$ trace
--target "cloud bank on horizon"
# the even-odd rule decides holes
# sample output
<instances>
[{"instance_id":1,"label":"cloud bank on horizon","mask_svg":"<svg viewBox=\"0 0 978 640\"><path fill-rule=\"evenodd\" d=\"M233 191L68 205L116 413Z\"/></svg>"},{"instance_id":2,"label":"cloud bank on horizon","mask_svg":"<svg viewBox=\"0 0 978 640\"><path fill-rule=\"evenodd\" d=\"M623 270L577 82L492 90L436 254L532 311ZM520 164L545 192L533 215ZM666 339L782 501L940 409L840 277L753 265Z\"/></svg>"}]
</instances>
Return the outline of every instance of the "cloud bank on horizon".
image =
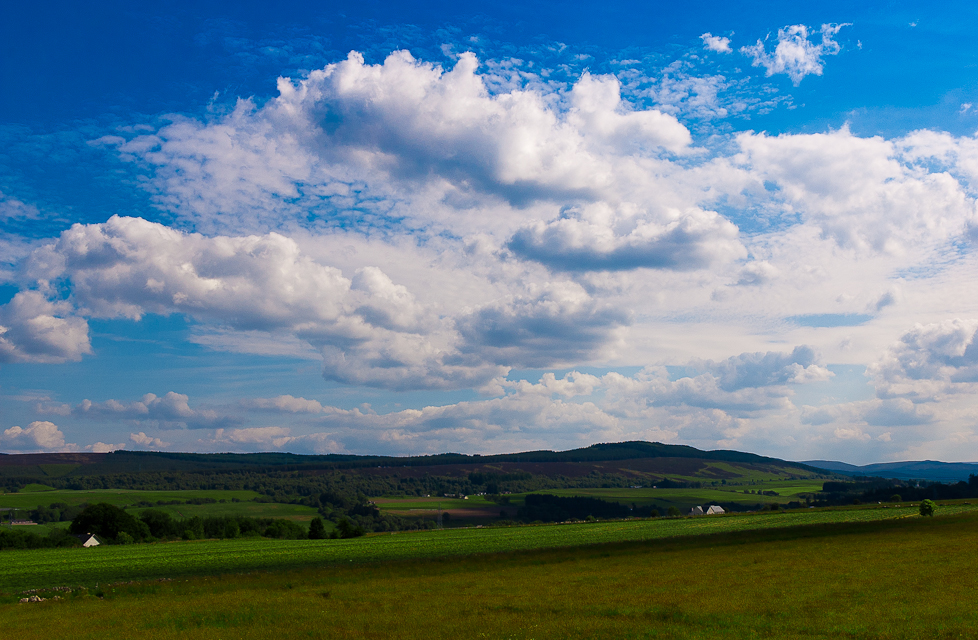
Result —
<instances>
[{"instance_id":1,"label":"cloud bank on horizon","mask_svg":"<svg viewBox=\"0 0 978 640\"><path fill-rule=\"evenodd\" d=\"M387 453L500 452L637 439L746 450L793 459L835 458L857 463L910 458L977 459L978 285L978 138L928 125L885 134L856 129L843 111L807 117L805 103L846 88L830 78L856 64L869 34L855 21L744 27L689 33L686 49L610 50L553 41L520 46L454 29L436 33L440 48L376 45L389 31L368 32L360 48L300 71L283 61L272 94L220 96L153 115L104 104L112 118L0 124L0 135L32 162L0 162L0 398L0 450L11 452L133 449ZM52 183L47 177L60 156L85 159L93 181ZM241 52L268 52L260 37Z\"/></svg>"}]
</instances>

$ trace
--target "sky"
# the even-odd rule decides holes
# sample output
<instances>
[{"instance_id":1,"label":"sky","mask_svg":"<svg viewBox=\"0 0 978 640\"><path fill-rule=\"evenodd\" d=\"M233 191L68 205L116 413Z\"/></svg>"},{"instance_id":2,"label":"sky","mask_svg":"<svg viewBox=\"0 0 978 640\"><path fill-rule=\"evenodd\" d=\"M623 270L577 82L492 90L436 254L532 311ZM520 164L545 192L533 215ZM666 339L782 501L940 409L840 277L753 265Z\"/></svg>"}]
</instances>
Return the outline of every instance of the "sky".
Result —
<instances>
[{"instance_id":1,"label":"sky","mask_svg":"<svg viewBox=\"0 0 978 640\"><path fill-rule=\"evenodd\" d=\"M6 3L0 10L0 452L143 450L384 454L497 453L641 440L748 451L793 460L833 459L855 464L916 459L978 461L978 52L971 44L978 14L972 3L915 3L549 2L171 2L164 8L127 3Z\"/></svg>"}]
</instances>

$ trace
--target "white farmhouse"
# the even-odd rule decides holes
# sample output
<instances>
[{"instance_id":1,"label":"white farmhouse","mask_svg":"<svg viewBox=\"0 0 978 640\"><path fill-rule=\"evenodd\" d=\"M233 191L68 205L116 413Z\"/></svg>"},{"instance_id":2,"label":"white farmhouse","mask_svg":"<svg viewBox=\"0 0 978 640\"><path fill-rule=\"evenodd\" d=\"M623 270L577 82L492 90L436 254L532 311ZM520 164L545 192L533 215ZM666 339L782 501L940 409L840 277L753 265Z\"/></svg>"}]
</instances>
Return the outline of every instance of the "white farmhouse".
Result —
<instances>
[{"instance_id":1,"label":"white farmhouse","mask_svg":"<svg viewBox=\"0 0 978 640\"><path fill-rule=\"evenodd\" d=\"M82 547L92 547L100 545L100 542L97 537L93 534L87 534L75 535L76 538L82 541Z\"/></svg>"}]
</instances>

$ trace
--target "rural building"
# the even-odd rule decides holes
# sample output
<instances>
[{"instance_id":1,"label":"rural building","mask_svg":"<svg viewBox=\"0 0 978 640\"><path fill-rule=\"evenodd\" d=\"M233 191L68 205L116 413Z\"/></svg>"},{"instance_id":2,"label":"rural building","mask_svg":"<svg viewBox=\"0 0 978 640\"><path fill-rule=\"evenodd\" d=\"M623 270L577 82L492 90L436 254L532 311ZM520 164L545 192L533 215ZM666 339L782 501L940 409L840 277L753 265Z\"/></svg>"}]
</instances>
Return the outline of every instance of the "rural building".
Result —
<instances>
[{"instance_id":1,"label":"rural building","mask_svg":"<svg viewBox=\"0 0 978 640\"><path fill-rule=\"evenodd\" d=\"M725 510L721 507L717 505L712 505L706 510L706 515L721 514L725 513Z\"/></svg>"},{"instance_id":2,"label":"rural building","mask_svg":"<svg viewBox=\"0 0 978 640\"><path fill-rule=\"evenodd\" d=\"M701 506L694 506L689 513L690 516L703 515L704 515L704 511Z\"/></svg>"},{"instance_id":3,"label":"rural building","mask_svg":"<svg viewBox=\"0 0 978 640\"><path fill-rule=\"evenodd\" d=\"M90 547L97 546L101 544L97 537L93 534L82 534L74 535L74 537L82 541L82 547Z\"/></svg>"}]
</instances>

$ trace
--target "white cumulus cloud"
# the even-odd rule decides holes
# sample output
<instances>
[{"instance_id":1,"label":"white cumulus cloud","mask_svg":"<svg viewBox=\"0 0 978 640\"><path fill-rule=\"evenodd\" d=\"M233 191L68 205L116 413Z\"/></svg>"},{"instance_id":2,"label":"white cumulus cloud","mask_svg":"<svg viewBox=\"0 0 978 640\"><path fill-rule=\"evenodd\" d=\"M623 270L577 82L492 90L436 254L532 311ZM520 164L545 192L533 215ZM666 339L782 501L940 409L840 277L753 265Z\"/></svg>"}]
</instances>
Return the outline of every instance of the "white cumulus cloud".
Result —
<instances>
[{"instance_id":1,"label":"white cumulus cloud","mask_svg":"<svg viewBox=\"0 0 978 640\"><path fill-rule=\"evenodd\" d=\"M699 37L703 42L704 48L719 53L731 53L730 40L729 38L720 36L715 36L708 32L706 32Z\"/></svg>"},{"instance_id":2,"label":"white cumulus cloud","mask_svg":"<svg viewBox=\"0 0 978 640\"><path fill-rule=\"evenodd\" d=\"M802 24L788 26L778 30L777 43L773 52L768 53L764 42L759 40L753 45L740 48L742 53L753 58L753 66L765 68L767 76L783 73L790 77L795 86L799 85L802 79L807 75L823 75L823 56L838 54L842 47L833 38L845 24L823 24L820 30L821 42L815 45L809 38L809 28Z\"/></svg>"},{"instance_id":3,"label":"white cumulus cloud","mask_svg":"<svg viewBox=\"0 0 978 640\"><path fill-rule=\"evenodd\" d=\"M4 430L0 439L0 445L8 450L29 451L59 451L67 449L70 445L66 445L64 433L53 423L46 421L36 421L29 424L26 429L16 426Z\"/></svg>"}]
</instances>

